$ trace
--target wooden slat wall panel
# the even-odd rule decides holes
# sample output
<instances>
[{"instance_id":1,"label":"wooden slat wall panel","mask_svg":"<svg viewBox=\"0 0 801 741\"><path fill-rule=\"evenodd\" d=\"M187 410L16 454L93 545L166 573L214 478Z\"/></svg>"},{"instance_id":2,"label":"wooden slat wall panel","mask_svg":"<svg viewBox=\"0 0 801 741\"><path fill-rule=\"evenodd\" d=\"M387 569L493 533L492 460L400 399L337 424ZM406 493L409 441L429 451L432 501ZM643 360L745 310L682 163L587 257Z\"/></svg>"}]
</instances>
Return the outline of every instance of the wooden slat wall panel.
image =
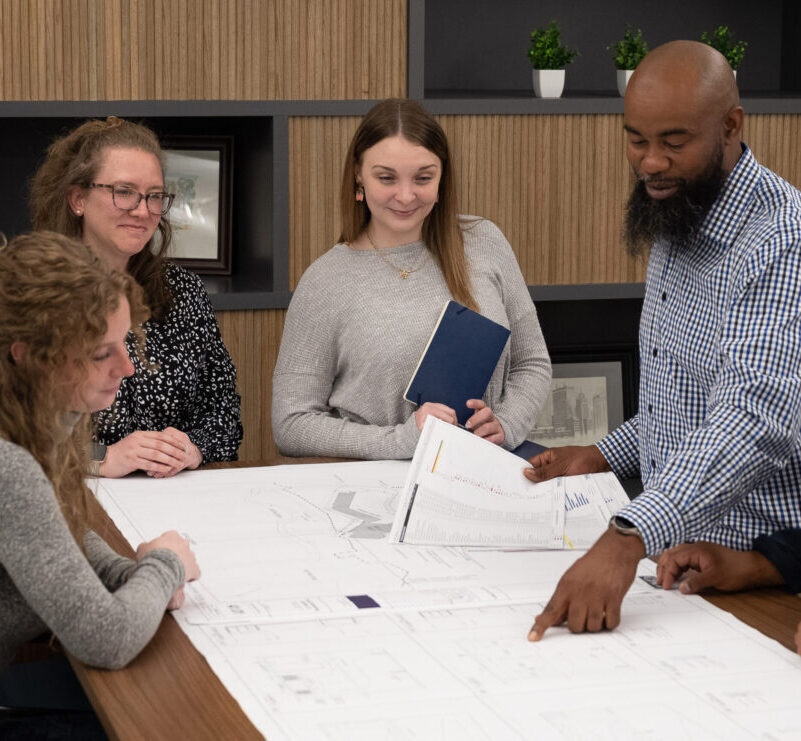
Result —
<instances>
[{"instance_id":1,"label":"wooden slat wall panel","mask_svg":"<svg viewBox=\"0 0 801 741\"><path fill-rule=\"evenodd\" d=\"M767 114L763 115L745 116L744 138L760 163L773 170L801 190L801 115L793 114Z\"/></svg>"},{"instance_id":2,"label":"wooden slat wall panel","mask_svg":"<svg viewBox=\"0 0 801 741\"><path fill-rule=\"evenodd\" d=\"M443 116L439 119L449 139L457 175L460 207L463 213L478 214L498 223L515 250L528 284L557 284L629 282L643 280L643 264L627 257L620 241L622 209L631 182L624 156L621 116ZM344 155L359 119L322 117L290 120L290 282L293 290L306 267L333 244L339 232L338 193Z\"/></svg>"},{"instance_id":3,"label":"wooden slat wall panel","mask_svg":"<svg viewBox=\"0 0 801 741\"><path fill-rule=\"evenodd\" d=\"M290 286L293 291L301 275L312 262L334 244L340 232L341 222L339 216L339 192L344 160L347 148L360 119L356 117L306 117L290 119Z\"/></svg>"},{"instance_id":4,"label":"wooden slat wall panel","mask_svg":"<svg viewBox=\"0 0 801 741\"><path fill-rule=\"evenodd\" d=\"M484 216L498 224L512 244L525 279L529 285L630 282L643 279L643 265L627 257L620 241L622 213L630 179L623 152L622 117L591 115L517 116L443 116L439 119L449 139L456 168L461 212Z\"/></svg>"},{"instance_id":5,"label":"wooden slat wall panel","mask_svg":"<svg viewBox=\"0 0 801 741\"><path fill-rule=\"evenodd\" d=\"M527 283L535 285L630 282L644 280L644 264L627 256L620 239L623 209L632 181L625 157L621 115L566 115L562 116L444 116L438 117L449 138L456 168L461 211L490 218L500 226L514 248ZM306 267L333 244L339 232L338 189L344 155L358 118L293 118L290 127L290 280L293 290ZM759 160L796 186L801 188L801 115L764 114L746 117L744 136Z\"/></svg>"},{"instance_id":6,"label":"wooden slat wall panel","mask_svg":"<svg viewBox=\"0 0 801 741\"><path fill-rule=\"evenodd\" d=\"M407 0L157 0L0 0L0 100L236 99L376 99L406 94Z\"/></svg>"},{"instance_id":7,"label":"wooden slat wall panel","mask_svg":"<svg viewBox=\"0 0 801 741\"><path fill-rule=\"evenodd\" d=\"M242 398L242 420L245 432L239 455L241 461L255 463L278 455L272 436L270 416L271 411L272 375L280 345L285 315L285 310L250 310L246 311L217 311L217 318L223 339L238 370L238 389Z\"/></svg>"}]
</instances>

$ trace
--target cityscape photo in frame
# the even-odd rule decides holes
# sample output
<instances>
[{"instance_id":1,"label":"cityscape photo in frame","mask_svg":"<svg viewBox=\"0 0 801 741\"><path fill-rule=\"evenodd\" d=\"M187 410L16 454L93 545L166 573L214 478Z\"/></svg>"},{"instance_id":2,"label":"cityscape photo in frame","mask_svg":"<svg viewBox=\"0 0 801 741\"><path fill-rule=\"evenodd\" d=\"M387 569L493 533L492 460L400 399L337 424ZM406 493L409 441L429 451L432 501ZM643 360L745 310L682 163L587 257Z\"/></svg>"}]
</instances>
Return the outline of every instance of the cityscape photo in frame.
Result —
<instances>
[{"instance_id":1,"label":"cityscape photo in frame","mask_svg":"<svg viewBox=\"0 0 801 741\"><path fill-rule=\"evenodd\" d=\"M537 417L535 425L528 438L547 447L566 445L588 445L596 442L624 422L622 367L621 361L597 362L554 363L551 388L544 404Z\"/></svg>"}]
</instances>

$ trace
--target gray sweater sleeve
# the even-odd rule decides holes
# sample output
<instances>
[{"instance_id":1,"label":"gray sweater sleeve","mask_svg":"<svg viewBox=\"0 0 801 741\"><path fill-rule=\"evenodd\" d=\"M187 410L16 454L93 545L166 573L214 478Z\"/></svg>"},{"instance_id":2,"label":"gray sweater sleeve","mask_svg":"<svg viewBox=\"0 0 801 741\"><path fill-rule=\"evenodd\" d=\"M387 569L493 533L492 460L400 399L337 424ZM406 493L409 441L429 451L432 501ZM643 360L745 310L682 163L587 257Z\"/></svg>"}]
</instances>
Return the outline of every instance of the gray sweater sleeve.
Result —
<instances>
[{"instance_id":1,"label":"gray sweater sleeve","mask_svg":"<svg viewBox=\"0 0 801 741\"><path fill-rule=\"evenodd\" d=\"M107 589L113 592L126 583L129 577L135 572L137 565L135 560L121 556L115 551L95 532L90 530L86 534L84 541L84 548L87 558L93 569Z\"/></svg>"},{"instance_id":2,"label":"gray sweater sleeve","mask_svg":"<svg viewBox=\"0 0 801 741\"><path fill-rule=\"evenodd\" d=\"M66 525L51 485L41 468L25 450L5 443L0 470L0 561L20 598L17 602L24 605L52 630L68 651L87 664L110 669L123 667L137 655L155 633L171 595L184 581L184 566L174 552L162 549L149 552L136 564L113 554L94 533L86 535L87 555L81 551ZM0 644L11 641L13 626L0 625Z\"/></svg>"},{"instance_id":3,"label":"gray sweater sleeve","mask_svg":"<svg viewBox=\"0 0 801 741\"><path fill-rule=\"evenodd\" d=\"M336 374L337 359L340 352L340 334L330 292L320 290L316 277L304 275L294 294L287 313L279 354L274 374L272 411L273 433L279 450L287 456L329 456L380 460L412 458L419 435L412 410L404 421L398 424L378 425L342 416L328 405ZM365 386L359 391L368 398L377 392ZM375 404L380 407L384 400L376 397Z\"/></svg>"},{"instance_id":4,"label":"gray sweater sleeve","mask_svg":"<svg viewBox=\"0 0 801 741\"><path fill-rule=\"evenodd\" d=\"M501 398L493 403L493 411L504 429L505 437L503 447L512 450L521 444L534 427L533 423L549 392L552 372L549 356L533 302L511 246L498 227L486 220L481 224L488 235L485 242L496 247L492 253L493 270L496 270L510 329L509 369L504 381Z\"/></svg>"}]
</instances>

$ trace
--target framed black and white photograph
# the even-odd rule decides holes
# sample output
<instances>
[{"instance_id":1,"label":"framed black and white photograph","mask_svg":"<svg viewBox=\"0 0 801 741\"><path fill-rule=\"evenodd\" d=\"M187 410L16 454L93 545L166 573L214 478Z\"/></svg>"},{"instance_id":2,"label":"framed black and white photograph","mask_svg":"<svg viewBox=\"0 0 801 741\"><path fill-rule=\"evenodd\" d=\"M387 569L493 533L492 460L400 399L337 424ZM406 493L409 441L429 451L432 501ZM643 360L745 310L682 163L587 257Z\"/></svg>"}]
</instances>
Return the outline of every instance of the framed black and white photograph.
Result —
<instances>
[{"instance_id":1,"label":"framed black and white photograph","mask_svg":"<svg viewBox=\"0 0 801 741\"><path fill-rule=\"evenodd\" d=\"M552 363L553 375L550 391L543 407L538 415L534 428L528 438L547 447L566 445L586 445L595 443L625 421L624 403L623 362L619 360L603 361Z\"/></svg>"},{"instance_id":2,"label":"framed black and white photograph","mask_svg":"<svg viewBox=\"0 0 801 741\"><path fill-rule=\"evenodd\" d=\"M165 177L168 192L176 194L169 216L173 231L173 238L169 256L177 262L199 273L229 275L231 271L231 220L233 137L220 135L210 136L184 135L164 137Z\"/></svg>"}]
</instances>

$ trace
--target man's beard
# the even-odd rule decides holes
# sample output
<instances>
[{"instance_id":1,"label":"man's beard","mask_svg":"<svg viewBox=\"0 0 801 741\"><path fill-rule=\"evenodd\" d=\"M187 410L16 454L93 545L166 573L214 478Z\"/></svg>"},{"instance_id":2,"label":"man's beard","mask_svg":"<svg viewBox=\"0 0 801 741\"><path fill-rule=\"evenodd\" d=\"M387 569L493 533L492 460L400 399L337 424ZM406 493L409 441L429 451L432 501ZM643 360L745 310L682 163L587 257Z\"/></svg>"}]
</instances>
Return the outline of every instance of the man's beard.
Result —
<instances>
[{"instance_id":1,"label":"man's beard","mask_svg":"<svg viewBox=\"0 0 801 741\"><path fill-rule=\"evenodd\" d=\"M653 183L662 182L660 177L638 178L627 203L624 230L624 237L629 254L635 257L648 251L655 241L664 240L683 247L692 243L709 211L719 196L728 175L722 170L723 150L721 146L706 169L698 176L690 180L665 178L663 182L676 183L677 193L665 199L653 199L648 195L645 185L646 181Z\"/></svg>"}]
</instances>

